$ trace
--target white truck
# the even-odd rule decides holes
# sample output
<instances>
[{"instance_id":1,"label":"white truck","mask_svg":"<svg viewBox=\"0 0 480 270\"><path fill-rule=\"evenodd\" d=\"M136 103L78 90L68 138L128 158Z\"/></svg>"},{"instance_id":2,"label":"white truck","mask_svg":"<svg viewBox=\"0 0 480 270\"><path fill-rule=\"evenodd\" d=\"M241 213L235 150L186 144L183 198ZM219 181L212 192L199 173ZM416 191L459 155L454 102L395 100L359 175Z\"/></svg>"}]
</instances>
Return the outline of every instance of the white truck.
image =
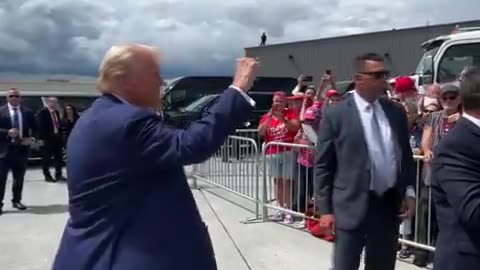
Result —
<instances>
[{"instance_id":1,"label":"white truck","mask_svg":"<svg viewBox=\"0 0 480 270\"><path fill-rule=\"evenodd\" d=\"M422 48L424 48L425 52L421 60L413 77L416 81L417 87L422 88L421 86L434 83L443 84L455 81L463 70L465 66L476 66L480 67L480 27L461 28L457 27L451 34L437 37L433 39L429 40L422 44Z\"/></svg>"}]
</instances>

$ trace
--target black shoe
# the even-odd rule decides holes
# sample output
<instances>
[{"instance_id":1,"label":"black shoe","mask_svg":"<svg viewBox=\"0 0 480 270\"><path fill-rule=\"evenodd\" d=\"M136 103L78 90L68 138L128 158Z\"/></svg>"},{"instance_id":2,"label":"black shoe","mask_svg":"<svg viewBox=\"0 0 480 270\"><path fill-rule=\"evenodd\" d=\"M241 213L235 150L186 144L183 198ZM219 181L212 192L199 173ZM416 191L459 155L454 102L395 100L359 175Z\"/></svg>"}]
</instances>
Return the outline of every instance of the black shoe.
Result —
<instances>
[{"instance_id":1,"label":"black shoe","mask_svg":"<svg viewBox=\"0 0 480 270\"><path fill-rule=\"evenodd\" d=\"M64 177L62 176L61 176L56 176L55 180L58 181L63 181L64 182L68 180Z\"/></svg>"},{"instance_id":2,"label":"black shoe","mask_svg":"<svg viewBox=\"0 0 480 270\"><path fill-rule=\"evenodd\" d=\"M55 180L51 175L46 175L45 177L45 181L48 182L52 183L53 182L57 182L56 178Z\"/></svg>"},{"instance_id":3,"label":"black shoe","mask_svg":"<svg viewBox=\"0 0 480 270\"><path fill-rule=\"evenodd\" d=\"M419 267L423 268L427 266L428 254L423 252L418 252L420 253L415 254L415 256L413 260L413 264Z\"/></svg>"},{"instance_id":4,"label":"black shoe","mask_svg":"<svg viewBox=\"0 0 480 270\"><path fill-rule=\"evenodd\" d=\"M27 209L27 207L20 202L13 202L12 204L13 208L15 208L22 211Z\"/></svg>"}]
</instances>

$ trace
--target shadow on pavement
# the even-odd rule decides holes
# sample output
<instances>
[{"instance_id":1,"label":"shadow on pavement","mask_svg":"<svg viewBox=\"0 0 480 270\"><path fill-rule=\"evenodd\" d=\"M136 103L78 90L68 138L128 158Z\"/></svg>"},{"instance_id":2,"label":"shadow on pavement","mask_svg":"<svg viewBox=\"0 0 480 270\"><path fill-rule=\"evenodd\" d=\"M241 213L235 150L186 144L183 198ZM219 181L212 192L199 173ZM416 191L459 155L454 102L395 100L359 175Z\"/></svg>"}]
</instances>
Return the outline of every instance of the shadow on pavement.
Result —
<instances>
[{"instance_id":1,"label":"shadow on pavement","mask_svg":"<svg viewBox=\"0 0 480 270\"><path fill-rule=\"evenodd\" d=\"M4 214L30 214L41 215L58 214L62 214L67 212L68 210L68 205L56 204L52 204L54 205L34 206L28 206L28 207L25 211L11 210L4 211Z\"/></svg>"}]
</instances>

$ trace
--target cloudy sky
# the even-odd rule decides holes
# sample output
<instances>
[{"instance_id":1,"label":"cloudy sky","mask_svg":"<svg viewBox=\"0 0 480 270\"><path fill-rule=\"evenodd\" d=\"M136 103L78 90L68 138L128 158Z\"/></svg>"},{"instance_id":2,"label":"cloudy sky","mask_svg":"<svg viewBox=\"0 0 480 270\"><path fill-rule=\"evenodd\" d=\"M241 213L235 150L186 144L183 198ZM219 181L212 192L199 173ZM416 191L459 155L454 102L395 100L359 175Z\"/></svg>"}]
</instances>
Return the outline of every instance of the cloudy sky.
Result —
<instances>
[{"instance_id":1,"label":"cloudy sky","mask_svg":"<svg viewBox=\"0 0 480 270\"><path fill-rule=\"evenodd\" d=\"M477 19L480 6L479 0L405 0L401 1L379 0L232 0L225 1L212 0L0 0L0 72L44 74L64 74L95 75L97 66L106 49L113 44L132 42L150 43L159 47L165 56L164 76L168 77L189 74L228 74L232 71L234 59L243 55L243 48L258 45L260 32L266 31L269 36L269 43L276 43L397 28L424 25L428 19L431 24Z\"/></svg>"}]
</instances>

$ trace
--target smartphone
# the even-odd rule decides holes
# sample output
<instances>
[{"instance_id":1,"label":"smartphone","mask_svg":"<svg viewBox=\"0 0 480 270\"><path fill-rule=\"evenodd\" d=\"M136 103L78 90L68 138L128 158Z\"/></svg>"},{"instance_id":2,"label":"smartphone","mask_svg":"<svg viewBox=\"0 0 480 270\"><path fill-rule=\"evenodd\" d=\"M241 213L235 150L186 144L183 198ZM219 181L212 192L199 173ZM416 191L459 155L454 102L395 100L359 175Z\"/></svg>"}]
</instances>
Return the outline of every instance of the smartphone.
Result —
<instances>
[{"instance_id":1,"label":"smartphone","mask_svg":"<svg viewBox=\"0 0 480 270\"><path fill-rule=\"evenodd\" d=\"M305 76L303 79L304 82L309 82L313 81L313 76Z\"/></svg>"},{"instance_id":2,"label":"smartphone","mask_svg":"<svg viewBox=\"0 0 480 270\"><path fill-rule=\"evenodd\" d=\"M329 69L328 68L325 72L325 74L330 75L332 74L332 71Z\"/></svg>"}]
</instances>

